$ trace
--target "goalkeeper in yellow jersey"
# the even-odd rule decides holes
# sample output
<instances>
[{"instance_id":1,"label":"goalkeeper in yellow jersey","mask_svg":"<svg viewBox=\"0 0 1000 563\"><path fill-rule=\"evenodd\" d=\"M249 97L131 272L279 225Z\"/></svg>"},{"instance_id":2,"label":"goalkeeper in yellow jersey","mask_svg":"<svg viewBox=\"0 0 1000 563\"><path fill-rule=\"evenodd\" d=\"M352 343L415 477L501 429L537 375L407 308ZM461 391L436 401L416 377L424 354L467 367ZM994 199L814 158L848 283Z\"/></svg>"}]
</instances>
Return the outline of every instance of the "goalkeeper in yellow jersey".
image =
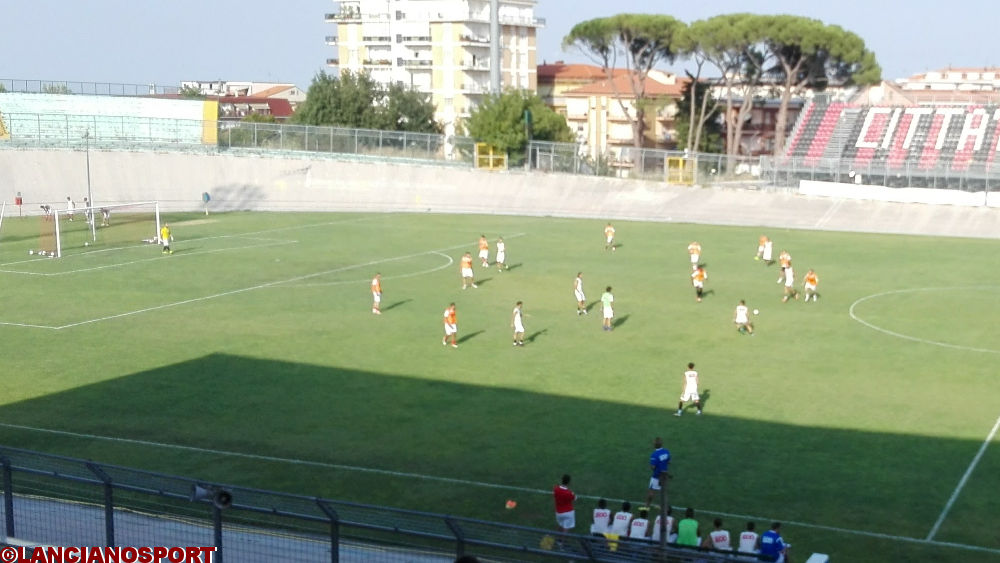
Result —
<instances>
[{"instance_id":1,"label":"goalkeeper in yellow jersey","mask_svg":"<svg viewBox=\"0 0 1000 563\"><path fill-rule=\"evenodd\" d=\"M160 241L162 245L162 253L167 254L172 254L172 251L170 247L170 244L173 239L170 228L168 223L164 223L160 230Z\"/></svg>"}]
</instances>

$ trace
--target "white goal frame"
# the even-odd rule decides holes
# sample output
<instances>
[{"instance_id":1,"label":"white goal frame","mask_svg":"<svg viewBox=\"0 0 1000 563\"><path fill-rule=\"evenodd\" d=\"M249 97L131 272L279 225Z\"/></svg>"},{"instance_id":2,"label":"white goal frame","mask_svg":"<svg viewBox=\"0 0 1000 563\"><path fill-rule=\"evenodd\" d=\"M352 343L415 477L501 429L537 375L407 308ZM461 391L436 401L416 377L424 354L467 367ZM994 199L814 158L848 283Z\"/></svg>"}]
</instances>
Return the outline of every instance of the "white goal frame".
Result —
<instances>
[{"instance_id":1,"label":"white goal frame","mask_svg":"<svg viewBox=\"0 0 1000 563\"><path fill-rule=\"evenodd\" d=\"M154 238L159 242L159 233L161 228L160 209L158 201L140 201L105 205L73 208L73 210L63 209L64 210L52 209L55 240L55 257L62 257L62 235L60 229L61 217L82 214L88 223L92 242L97 242L96 216L104 210L113 211L117 209L135 208L139 206L152 206L155 222Z\"/></svg>"}]
</instances>

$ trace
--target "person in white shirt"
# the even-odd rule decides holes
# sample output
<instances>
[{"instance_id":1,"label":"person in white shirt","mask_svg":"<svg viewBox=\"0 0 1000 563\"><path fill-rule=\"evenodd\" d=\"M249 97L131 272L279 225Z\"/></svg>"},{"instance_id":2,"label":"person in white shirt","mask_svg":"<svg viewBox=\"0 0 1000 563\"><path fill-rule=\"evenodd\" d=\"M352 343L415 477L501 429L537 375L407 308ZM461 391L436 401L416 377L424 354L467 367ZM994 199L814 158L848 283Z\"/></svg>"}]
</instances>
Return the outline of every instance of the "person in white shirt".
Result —
<instances>
[{"instance_id":1,"label":"person in white shirt","mask_svg":"<svg viewBox=\"0 0 1000 563\"><path fill-rule=\"evenodd\" d=\"M755 531L755 523L751 521L747 523L746 530L741 533L739 538L738 553L755 554L759 553L759 536Z\"/></svg>"},{"instance_id":2,"label":"person in white shirt","mask_svg":"<svg viewBox=\"0 0 1000 563\"><path fill-rule=\"evenodd\" d=\"M665 528L667 543L674 543L676 540L676 533L675 529L676 521L672 514L672 507L667 506ZM659 543L661 539L661 517L659 514L655 520L651 536L651 541Z\"/></svg>"},{"instance_id":3,"label":"person in white shirt","mask_svg":"<svg viewBox=\"0 0 1000 563\"><path fill-rule=\"evenodd\" d=\"M629 533L629 538L636 539L646 540L649 526L648 511L644 508L640 508L638 517L634 518L630 524Z\"/></svg>"},{"instance_id":4,"label":"person in white shirt","mask_svg":"<svg viewBox=\"0 0 1000 563\"><path fill-rule=\"evenodd\" d=\"M684 390L681 396L675 416L682 416L684 404L689 401L693 402L697 409L696 414L702 415L702 406L700 402L700 398L698 392L698 373L694 368L694 362L687 365L688 369L684 373L684 379L685 383Z\"/></svg>"},{"instance_id":5,"label":"person in white shirt","mask_svg":"<svg viewBox=\"0 0 1000 563\"><path fill-rule=\"evenodd\" d=\"M740 300L740 301L734 312L733 322L737 325L738 331L741 334L753 334L753 326L749 316L749 310L744 300Z\"/></svg>"},{"instance_id":6,"label":"person in white shirt","mask_svg":"<svg viewBox=\"0 0 1000 563\"><path fill-rule=\"evenodd\" d=\"M587 313L586 305L585 301L586 299L583 287L582 272L578 272L577 276L574 281L574 295L578 305L577 314L580 315L586 315Z\"/></svg>"},{"instance_id":7,"label":"person in white shirt","mask_svg":"<svg viewBox=\"0 0 1000 563\"><path fill-rule=\"evenodd\" d=\"M703 543L703 547L711 548L722 551L732 551L730 537L730 533L726 530L722 529L723 522L721 518L715 518L713 531L708 534Z\"/></svg>"},{"instance_id":8,"label":"person in white shirt","mask_svg":"<svg viewBox=\"0 0 1000 563\"><path fill-rule=\"evenodd\" d=\"M606 499L599 499L597 508L593 509L593 522L591 528L591 534L603 535L610 530L611 512L607 507Z\"/></svg>"},{"instance_id":9,"label":"person in white shirt","mask_svg":"<svg viewBox=\"0 0 1000 563\"><path fill-rule=\"evenodd\" d=\"M630 511L631 506L629 501L623 502L621 510L614 514L611 525L610 533L618 536L619 537L628 537L629 528L632 518L632 514Z\"/></svg>"},{"instance_id":10,"label":"person in white shirt","mask_svg":"<svg viewBox=\"0 0 1000 563\"><path fill-rule=\"evenodd\" d=\"M498 271L503 271L507 269L506 260L505 243L501 237L497 239L496 246L496 257L495 262L498 268Z\"/></svg>"}]
</instances>

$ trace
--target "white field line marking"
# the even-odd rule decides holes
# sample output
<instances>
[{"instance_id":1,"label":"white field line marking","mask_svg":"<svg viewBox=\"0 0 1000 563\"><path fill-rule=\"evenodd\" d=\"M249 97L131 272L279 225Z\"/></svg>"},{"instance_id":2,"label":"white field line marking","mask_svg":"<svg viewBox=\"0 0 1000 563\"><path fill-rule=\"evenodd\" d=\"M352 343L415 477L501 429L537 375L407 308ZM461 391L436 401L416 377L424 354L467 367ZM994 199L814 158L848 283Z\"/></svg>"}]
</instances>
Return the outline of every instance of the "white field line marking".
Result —
<instances>
[{"instance_id":1,"label":"white field line marking","mask_svg":"<svg viewBox=\"0 0 1000 563\"><path fill-rule=\"evenodd\" d=\"M959 350L985 353L1000 354L1000 350L981 348L952 344L910 336L885 329L864 320L855 314L855 307L866 301L887 295L925 291L935 291L965 289L994 289L998 287L994 285L974 286L926 288L918 288L894 290L873 294L859 299L852 303L849 309L849 314L852 319L878 332L899 338L921 343Z\"/></svg>"},{"instance_id":2,"label":"white field line marking","mask_svg":"<svg viewBox=\"0 0 1000 563\"><path fill-rule=\"evenodd\" d=\"M185 239L185 242L207 240L223 238L251 238L246 235L252 235L329 226L373 220L376 216L347 219L342 221L335 221L297 225L226 235L219 235ZM75 258L96 252L107 252L133 248L138 246L123 246L91 251L82 254L66 256L60 260ZM34 258L0 264L0 268L8 266L47 260L44 258ZM42 273L0 269L0 273L9 273L35 275L62 275L62 273L56 274L46 274ZM265 240L282 240L280 239L261 239ZM73 270L65 273L73 273Z\"/></svg>"},{"instance_id":3,"label":"white field line marking","mask_svg":"<svg viewBox=\"0 0 1000 563\"><path fill-rule=\"evenodd\" d=\"M157 255L139 259L103 265L49 273L19 271L9 270L0 270L3 273L34 275L46 277L54 277L117 268L130 265L154 261L164 259L157 251ZM253 244L216 249L186 252L178 254L180 258L246 249L256 249L297 243L299 241L293 240L249 238L245 240L258 241L271 241L263 244ZM159 249L159 245L152 245L148 244L143 247L152 247L154 251ZM113 250L119 250L123 248L140 248L138 247L120 247ZM108 249L94 252L105 252L113 249Z\"/></svg>"},{"instance_id":4,"label":"white field line marking","mask_svg":"<svg viewBox=\"0 0 1000 563\"><path fill-rule=\"evenodd\" d=\"M253 460L374 474L502 490L550 496L552 492L548 490L405 472L374 468L237 452L134 439L98 435L12 424L0 422L0 427L79 438L168 449L214 455L228 456ZM889 540L948 547L992 553L1000 553L1000 549L924 539L800 522L785 520L779 520L786 524L802 527ZM703 509L699 509L703 512L741 519L763 521L775 521L780 519L751 515L737 514ZM598 496L577 494L578 498L598 501Z\"/></svg>"},{"instance_id":5,"label":"white field line marking","mask_svg":"<svg viewBox=\"0 0 1000 563\"><path fill-rule=\"evenodd\" d=\"M926 538L929 541L933 539L944 521L975 468L978 464L990 442L993 440L1000 426L1000 418L999 416L992 429L980 447L977 453L966 470L931 530Z\"/></svg>"},{"instance_id":6,"label":"white field line marking","mask_svg":"<svg viewBox=\"0 0 1000 563\"><path fill-rule=\"evenodd\" d=\"M48 326L30 325L30 328L42 328L54 330L60 330L150 312L237 294L313 278L321 276L383 263L398 261L428 254L439 254L445 251L452 250L459 248L470 247L472 243L463 243L449 247L433 250L424 251L407 255L377 260L289 278L205 296L169 303L141 309L58 326ZM1 322L0 325L15 326L26 326L22 324ZM518 233L507 237L512 238L523 237L525 233Z\"/></svg>"},{"instance_id":7,"label":"white field line marking","mask_svg":"<svg viewBox=\"0 0 1000 563\"><path fill-rule=\"evenodd\" d=\"M428 254L436 254L445 258L447 263L436 267L416 272L392 276L383 276L383 280L391 280L408 278L427 274L442 270L449 267L454 264L454 259L447 255L440 252L433 251L429 251ZM365 282L366 283L372 281L368 278L362 279L348 280L320 283L295 284L294 288L317 287L324 287L340 285L353 284Z\"/></svg>"}]
</instances>

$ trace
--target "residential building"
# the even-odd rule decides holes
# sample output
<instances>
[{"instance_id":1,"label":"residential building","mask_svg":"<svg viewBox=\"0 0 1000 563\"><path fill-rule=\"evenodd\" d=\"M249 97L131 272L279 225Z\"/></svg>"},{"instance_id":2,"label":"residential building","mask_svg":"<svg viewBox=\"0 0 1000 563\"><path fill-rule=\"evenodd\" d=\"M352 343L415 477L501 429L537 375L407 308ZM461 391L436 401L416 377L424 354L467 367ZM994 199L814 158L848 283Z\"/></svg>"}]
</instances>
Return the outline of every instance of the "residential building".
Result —
<instances>
[{"instance_id":1,"label":"residential building","mask_svg":"<svg viewBox=\"0 0 1000 563\"><path fill-rule=\"evenodd\" d=\"M368 72L372 78L383 84L400 83L430 94L436 109L436 118L444 125L446 134L454 134L458 125L491 89L490 76L491 8L489 0L352 0L339 2L339 12L326 14L326 21L336 25L336 34L327 37L327 44L336 47L336 55L327 59L327 64L339 71ZM545 21L534 16L535 0L500 0L499 11L501 58L501 89L513 88L534 91L536 87L536 31Z\"/></svg>"},{"instance_id":2,"label":"residential building","mask_svg":"<svg viewBox=\"0 0 1000 563\"><path fill-rule=\"evenodd\" d=\"M286 100L293 109L306 99L306 93L294 84L286 83L233 81L211 80L209 81L181 81L181 88L194 88L200 91L203 95L223 97L230 96L237 96L261 99L279 99Z\"/></svg>"},{"instance_id":3,"label":"residential building","mask_svg":"<svg viewBox=\"0 0 1000 563\"><path fill-rule=\"evenodd\" d=\"M597 66L576 64L569 65L559 62L538 68L539 94L548 105L565 117L569 126L577 135L577 140L590 157L609 156L622 159L623 149L634 147L633 123L634 115L633 90L628 71L616 68L609 80L606 71ZM676 125L677 101L681 98L685 80L667 72L652 69L645 79L645 95L656 102L653 110L647 110L645 133L642 142L643 147L676 149Z\"/></svg>"}]
</instances>

